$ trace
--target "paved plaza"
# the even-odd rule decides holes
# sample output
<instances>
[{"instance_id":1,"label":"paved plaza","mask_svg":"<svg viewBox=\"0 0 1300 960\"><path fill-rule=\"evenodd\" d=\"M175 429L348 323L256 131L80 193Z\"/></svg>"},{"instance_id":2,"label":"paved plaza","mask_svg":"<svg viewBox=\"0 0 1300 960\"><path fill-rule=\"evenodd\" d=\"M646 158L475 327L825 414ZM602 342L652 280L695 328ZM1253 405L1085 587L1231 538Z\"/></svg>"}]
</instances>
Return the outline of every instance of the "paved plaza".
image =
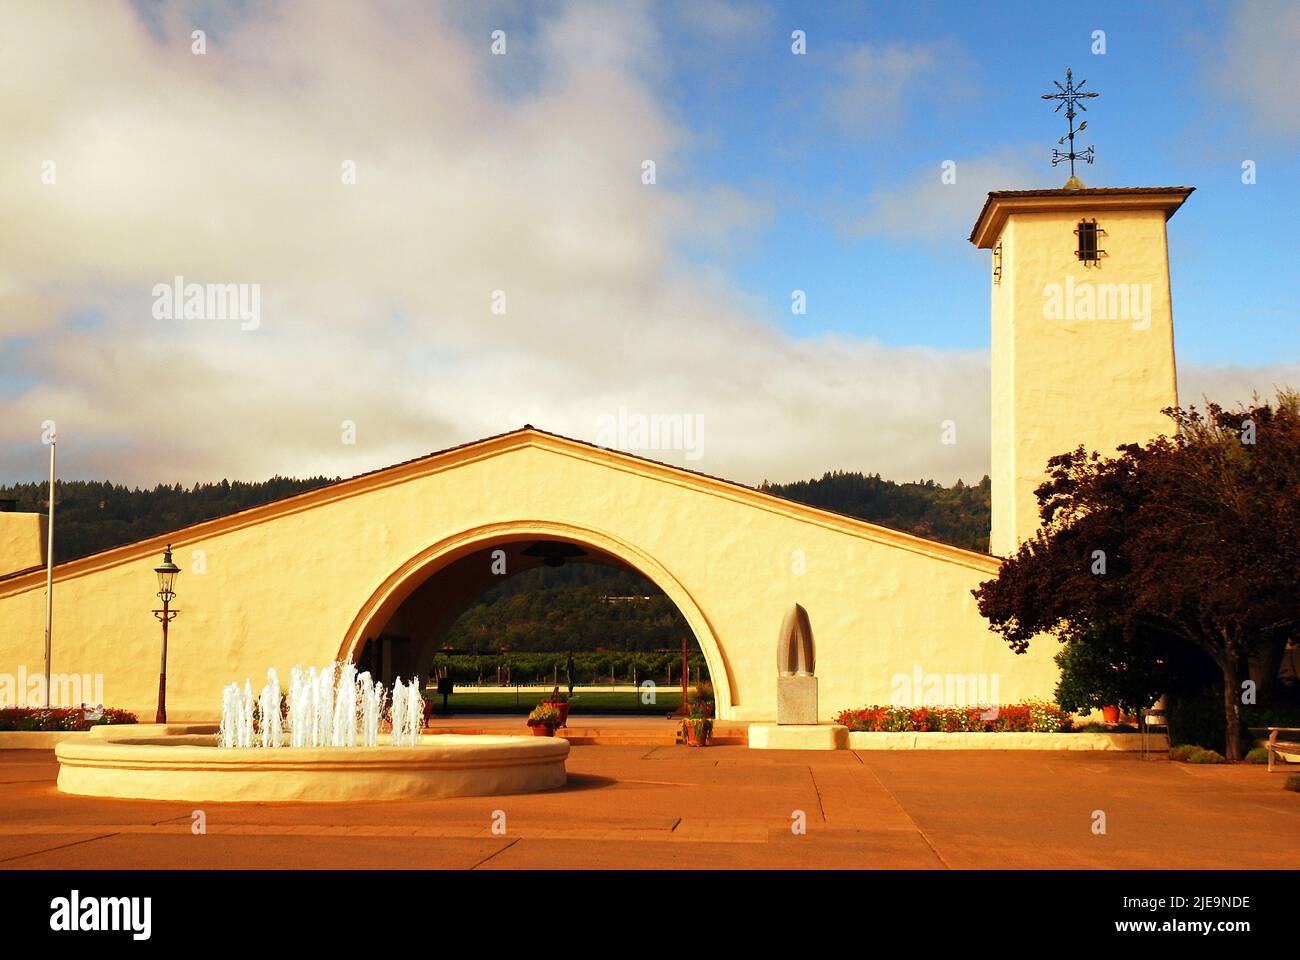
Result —
<instances>
[{"instance_id":1,"label":"paved plaza","mask_svg":"<svg viewBox=\"0 0 1300 960\"><path fill-rule=\"evenodd\" d=\"M573 746L567 788L542 794L379 803L238 805L92 799L63 795L55 789L57 767L52 751L0 750L0 867L11 868L626 868L1300 868L1300 795L1282 790L1283 774L1255 766L1194 766L1130 754L1009 751L765 752L727 744L699 750L673 745L594 744ZM206 833L192 831L193 811L202 810ZM1096 810L1105 814L1105 834L1093 833Z\"/></svg>"}]
</instances>

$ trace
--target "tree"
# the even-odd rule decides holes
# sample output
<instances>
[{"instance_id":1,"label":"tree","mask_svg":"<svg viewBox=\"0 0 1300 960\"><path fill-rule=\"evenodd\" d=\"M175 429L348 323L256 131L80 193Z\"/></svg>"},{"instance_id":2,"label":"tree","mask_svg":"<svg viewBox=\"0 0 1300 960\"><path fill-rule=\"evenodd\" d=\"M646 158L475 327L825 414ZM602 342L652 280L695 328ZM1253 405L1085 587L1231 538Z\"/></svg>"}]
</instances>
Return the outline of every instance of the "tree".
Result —
<instances>
[{"instance_id":1,"label":"tree","mask_svg":"<svg viewBox=\"0 0 1300 960\"><path fill-rule=\"evenodd\" d=\"M902 484L882 479L879 474L837 471L825 473L821 478L782 484L764 481L760 489L787 499L861 518L879 524L980 552L987 552L988 544L991 484L987 476L977 485L967 485L959 481L952 488L944 488L931 479Z\"/></svg>"},{"instance_id":2,"label":"tree","mask_svg":"<svg viewBox=\"0 0 1300 960\"><path fill-rule=\"evenodd\" d=\"M1125 638L1122 628L1094 631L1086 640L1066 643L1054 658L1060 670L1060 678L1055 694L1056 703L1065 710L1081 713L1116 704L1123 713L1136 714L1139 710L1153 705L1175 680L1178 663L1176 653L1158 639L1142 634Z\"/></svg>"},{"instance_id":3,"label":"tree","mask_svg":"<svg viewBox=\"0 0 1300 960\"><path fill-rule=\"evenodd\" d=\"M1165 410L1176 426L1175 436L1119 447L1116 458L1104 459L1081 448L1049 460L1049 480L1036 491L1043 528L1003 564L998 576L974 590L981 612L1017 653L1024 653L1032 639L1046 633L1070 643L1087 644L1101 636L1198 649L1208 656L1222 673L1228 758L1240 759L1246 731L1242 714L1243 703L1266 702L1288 639L1300 632L1300 393L1281 391L1274 406L1258 402L1231 412L1210 403L1203 415L1194 408Z\"/></svg>"}]
</instances>

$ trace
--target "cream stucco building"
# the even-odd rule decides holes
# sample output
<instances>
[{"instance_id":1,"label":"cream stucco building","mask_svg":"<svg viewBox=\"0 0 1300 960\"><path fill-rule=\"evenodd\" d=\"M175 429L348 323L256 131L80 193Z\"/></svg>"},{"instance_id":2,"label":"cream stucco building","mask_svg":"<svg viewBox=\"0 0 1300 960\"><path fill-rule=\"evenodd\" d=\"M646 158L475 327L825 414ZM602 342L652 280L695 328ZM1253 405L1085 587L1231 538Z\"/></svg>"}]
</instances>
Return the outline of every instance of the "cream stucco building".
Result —
<instances>
[{"instance_id":1,"label":"cream stucco building","mask_svg":"<svg viewBox=\"0 0 1300 960\"><path fill-rule=\"evenodd\" d=\"M542 561L523 551L537 541L572 543L591 561L633 567L656 583L680 609L706 656L724 720L771 720L775 716L777 631L794 602L808 610L816 640L821 720L849 706L891 702L903 677L943 677L960 686L992 685L1000 702L1052 695L1056 673L1048 644L1014 656L978 614L971 591L998 570L1000 560L785 500L733 483L525 427L236 514L60 565L55 569L53 673L103 677L104 702L151 717L156 703L160 630L152 615L152 570L169 542L182 569L180 617L172 626L168 678L169 720L205 720L215 716L224 683L342 658L364 659L383 676L427 669L442 632L494 580ZM1176 402L1165 223L1191 190L1164 188L1001 192L990 195L970 239L993 252L993 553L1005 554L1036 528L1033 492L1048 457L1080 444L1107 452L1120 442L1141 441L1166 428L1159 410ZM45 591L40 523L34 515L0 513L0 676L38 676L43 670ZM395 633L409 642L379 641Z\"/></svg>"},{"instance_id":2,"label":"cream stucco building","mask_svg":"<svg viewBox=\"0 0 1300 960\"><path fill-rule=\"evenodd\" d=\"M1016 191L991 193L971 234L971 243L992 251L991 438L992 526L990 550L1005 557L1039 528L1035 489L1042 481L1047 460L1080 444L1108 455L1121 443L1142 442L1166 430L1170 421L1160 411L1177 405L1170 280L1165 223L1193 190L1173 187Z\"/></svg>"}]
</instances>

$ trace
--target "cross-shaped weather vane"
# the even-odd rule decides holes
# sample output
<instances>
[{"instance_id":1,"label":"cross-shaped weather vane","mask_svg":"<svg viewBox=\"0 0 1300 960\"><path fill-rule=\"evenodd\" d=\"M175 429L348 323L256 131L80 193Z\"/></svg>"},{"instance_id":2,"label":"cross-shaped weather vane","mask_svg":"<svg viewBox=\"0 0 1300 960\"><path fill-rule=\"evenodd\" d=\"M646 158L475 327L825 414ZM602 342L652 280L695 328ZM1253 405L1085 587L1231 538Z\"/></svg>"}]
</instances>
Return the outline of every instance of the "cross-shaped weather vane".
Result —
<instances>
[{"instance_id":1,"label":"cross-shaped weather vane","mask_svg":"<svg viewBox=\"0 0 1300 960\"><path fill-rule=\"evenodd\" d=\"M1077 159L1092 165L1094 158L1094 148L1090 145L1084 151L1076 152L1074 146L1074 137L1088 127L1086 119L1076 130L1073 123L1077 115L1075 108L1086 112L1086 108L1081 100L1098 96L1098 92L1082 92L1086 79L1075 85L1072 76L1072 70L1067 67L1066 82L1064 86L1059 82L1053 81L1059 92L1041 95L1044 100L1059 100L1054 112L1059 112L1062 106L1066 107L1065 115L1069 124L1069 133L1058 141L1059 146L1069 142L1069 151L1063 153L1057 149L1053 149L1052 166L1068 160L1070 164L1071 179L1075 177L1074 164Z\"/></svg>"}]
</instances>

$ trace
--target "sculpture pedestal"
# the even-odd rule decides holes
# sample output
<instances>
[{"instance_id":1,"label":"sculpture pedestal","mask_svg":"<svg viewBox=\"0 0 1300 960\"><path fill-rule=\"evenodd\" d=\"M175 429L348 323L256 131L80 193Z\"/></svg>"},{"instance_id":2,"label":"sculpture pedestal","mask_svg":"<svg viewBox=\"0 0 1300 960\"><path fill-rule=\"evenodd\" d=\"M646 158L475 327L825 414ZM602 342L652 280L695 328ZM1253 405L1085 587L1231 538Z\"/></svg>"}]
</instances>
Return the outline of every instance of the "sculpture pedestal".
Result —
<instances>
[{"instance_id":1,"label":"sculpture pedestal","mask_svg":"<svg viewBox=\"0 0 1300 960\"><path fill-rule=\"evenodd\" d=\"M777 723L784 725L816 725L818 721L817 713L818 699L818 682L816 676L806 675L793 675L777 677Z\"/></svg>"},{"instance_id":2,"label":"sculpture pedestal","mask_svg":"<svg viewBox=\"0 0 1300 960\"><path fill-rule=\"evenodd\" d=\"M785 725L769 723L752 723L748 728L748 747L753 749L812 750L834 750L847 749L849 744L849 732L847 727L836 724L796 725Z\"/></svg>"}]
</instances>

